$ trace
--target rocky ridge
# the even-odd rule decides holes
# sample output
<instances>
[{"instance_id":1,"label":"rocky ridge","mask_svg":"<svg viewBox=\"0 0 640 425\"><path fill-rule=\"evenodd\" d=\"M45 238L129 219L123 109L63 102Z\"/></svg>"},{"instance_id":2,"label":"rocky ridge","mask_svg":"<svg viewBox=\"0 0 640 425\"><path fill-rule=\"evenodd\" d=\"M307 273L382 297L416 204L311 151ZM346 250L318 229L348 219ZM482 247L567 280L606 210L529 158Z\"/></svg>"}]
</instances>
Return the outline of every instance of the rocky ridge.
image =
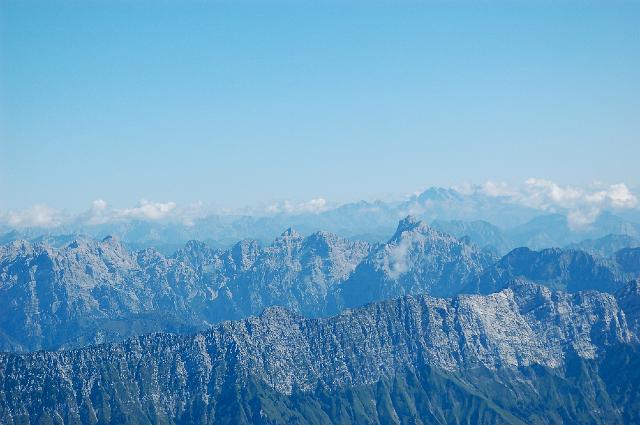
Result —
<instances>
[{"instance_id":1,"label":"rocky ridge","mask_svg":"<svg viewBox=\"0 0 640 425\"><path fill-rule=\"evenodd\" d=\"M214 249L201 242L191 241L171 256L166 256L153 249L129 252L114 238L99 240L77 238L60 248L54 248L45 243L14 242L0 246L0 349L11 351L69 348L104 342L118 341L130 336L153 332L192 333L224 320L243 318L261 313L267 307L280 305L308 318L338 314L342 309L410 294L455 295L459 293L488 293L498 291L515 279L524 279L572 292L590 288L613 293L639 274L634 268L635 250L627 251L619 256L623 264L579 251L554 249L535 252L524 248L513 251L501 259L470 242L440 232L410 216L400 222L394 235L387 243L371 245L365 242L347 240L327 232L317 232L305 237L289 228L269 246L262 247L258 241L244 240L226 250Z\"/></svg>"},{"instance_id":2,"label":"rocky ridge","mask_svg":"<svg viewBox=\"0 0 640 425\"><path fill-rule=\"evenodd\" d=\"M401 371L419 372L425 368L434 368L446 374L484 370L517 375L521 369L539 367L561 371L576 359L596 361L614 347L634 345L638 338L628 327L626 316L613 295L594 292L567 294L517 280L508 288L489 296L465 295L447 299L418 295L367 305L330 318L306 319L279 307L268 308L262 315L239 321L225 322L194 336L156 334L133 338L121 343L93 346L78 350L24 354L0 354L0 422L11 424L27 419L58 418L67 422L97 422L99 418L124 412L144 422L173 422L187 412L213 419L226 389L256 381L275 393L289 396L323 390L338 391L342 389L370 385L391 378Z\"/></svg>"}]
</instances>

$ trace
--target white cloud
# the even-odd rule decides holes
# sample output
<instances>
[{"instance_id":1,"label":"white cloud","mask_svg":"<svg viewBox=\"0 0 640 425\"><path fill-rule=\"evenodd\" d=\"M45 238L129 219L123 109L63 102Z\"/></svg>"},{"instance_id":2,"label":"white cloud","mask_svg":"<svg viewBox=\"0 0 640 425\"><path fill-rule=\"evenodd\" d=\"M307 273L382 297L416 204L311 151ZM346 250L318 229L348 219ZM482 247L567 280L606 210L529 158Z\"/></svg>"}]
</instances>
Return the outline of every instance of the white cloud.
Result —
<instances>
[{"instance_id":1,"label":"white cloud","mask_svg":"<svg viewBox=\"0 0 640 425\"><path fill-rule=\"evenodd\" d=\"M178 208L173 212L180 219L184 225L189 227L194 226L197 219L202 218L212 212L212 211L205 207L204 203L200 200L185 207Z\"/></svg>"},{"instance_id":2,"label":"white cloud","mask_svg":"<svg viewBox=\"0 0 640 425\"><path fill-rule=\"evenodd\" d=\"M156 202L152 202L145 200L141 200L138 206L132 208L119 210L114 210L116 217L129 218L135 218L156 220L164 218L172 212L176 207L176 203L171 201L166 203Z\"/></svg>"},{"instance_id":3,"label":"white cloud","mask_svg":"<svg viewBox=\"0 0 640 425\"><path fill-rule=\"evenodd\" d=\"M53 227L61 224L65 218L64 214L59 210L54 209L42 204L31 206L29 209L18 212L12 211L7 214L6 220L9 225L16 228L33 227Z\"/></svg>"},{"instance_id":4,"label":"white cloud","mask_svg":"<svg viewBox=\"0 0 640 425\"><path fill-rule=\"evenodd\" d=\"M0 217L0 222L4 222L11 227L15 228L36 227L53 227L74 222L95 225L105 224L120 220L135 219L157 220L169 217L170 215L179 216L173 213L176 211L176 202L153 202L142 200L136 207L121 209L111 208L107 202L101 199L97 199L92 202L88 210L78 215L73 216L45 205L39 204L22 211L11 211ZM191 207L179 212L180 216L186 219L192 219L196 213Z\"/></svg>"},{"instance_id":5,"label":"white cloud","mask_svg":"<svg viewBox=\"0 0 640 425\"><path fill-rule=\"evenodd\" d=\"M249 214L253 215L274 214L317 214L328 210L333 207L323 198L315 198L305 202L296 203L288 201L273 204L267 207L250 208L245 211L235 210L222 210L204 206L202 201L182 207L171 201L161 202L142 200L135 206L128 208L114 208L102 199L95 199L84 213L73 216L56 209L40 204L22 211L13 211L0 215L0 222L15 228L32 227L50 227L73 223L96 225L131 219L152 220L173 220L188 226L195 225L196 221L212 213L225 214ZM640 204L638 198L628 186L623 183L607 185L600 183L584 188L568 185L562 185L546 179L529 178L522 185L513 186L503 182L488 181L481 185L464 185L455 189L467 195L479 194L526 206L548 212L557 212L566 214L569 226L573 229L583 228L594 222L602 211L608 209L614 210L638 208ZM402 211L400 215L421 214L426 206L418 203L409 205L410 211Z\"/></svg>"},{"instance_id":6,"label":"white cloud","mask_svg":"<svg viewBox=\"0 0 640 425\"><path fill-rule=\"evenodd\" d=\"M608 186L600 184L596 187L583 188L567 185L561 185L549 180L544 179L530 178L525 181L522 187L511 187L504 183L488 182L478 188L478 192L494 197L505 196L514 203L549 212L566 212L569 226L573 229L581 228L593 223L604 209L621 209L634 208L638 206L638 199L624 183L613 184Z\"/></svg>"},{"instance_id":7,"label":"white cloud","mask_svg":"<svg viewBox=\"0 0 640 425\"><path fill-rule=\"evenodd\" d=\"M92 202L89 212L85 214L87 218L86 219L87 222L94 225L107 223L112 219L111 214L112 213L108 210L108 206L107 202L101 199L97 199ZM83 219L82 215L80 218Z\"/></svg>"},{"instance_id":8,"label":"white cloud","mask_svg":"<svg viewBox=\"0 0 640 425\"><path fill-rule=\"evenodd\" d=\"M101 211L106 209L107 205L106 201L102 200L103 199L93 200L91 209L95 211Z\"/></svg>"},{"instance_id":9,"label":"white cloud","mask_svg":"<svg viewBox=\"0 0 640 425\"><path fill-rule=\"evenodd\" d=\"M599 215L601 211L598 209L587 209L583 210L579 209L575 209L567 212L567 223L570 229L575 230L579 230L587 227L596 220Z\"/></svg>"},{"instance_id":10,"label":"white cloud","mask_svg":"<svg viewBox=\"0 0 640 425\"><path fill-rule=\"evenodd\" d=\"M398 279L403 274L409 271L408 255L411 247L411 242L407 239L403 239L398 245L390 248L389 254L388 275L393 279Z\"/></svg>"},{"instance_id":11,"label":"white cloud","mask_svg":"<svg viewBox=\"0 0 640 425\"><path fill-rule=\"evenodd\" d=\"M507 184L503 182L498 182L488 181L479 188L485 194L492 197L509 197L514 196L517 192Z\"/></svg>"},{"instance_id":12,"label":"white cloud","mask_svg":"<svg viewBox=\"0 0 640 425\"><path fill-rule=\"evenodd\" d=\"M552 210L556 207L569 208L581 203L585 200L586 194L580 189L569 186L561 186L549 180L531 178L525 181L524 189L520 196L520 202L526 205L545 210Z\"/></svg>"},{"instance_id":13,"label":"white cloud","mask_svg":"<svg viewBox=\"0 0 640 425\"><path fill-rule=\"evenodd\" d=\"M92 201L90 209L77 217L80 221L92 225L104 224L120 220L135 219L157 220L168 217L171 213L175 212L176 206L176 202L153 202L145 200L141 200L136 207L120 209L116 208L111 208L107 202L101 199Z\"/></svg>"},{"instance_id":14,"label":"white cloud","mask_svg":"<svg viewBox=\"0 0 640 425\"><path fill-rule=\"evenodd\" d=\"M591 203L598 204L604 203L616 208L635 208L638 204L638 199L625 184L620 183L609 186L607 189L598 191L587 196L587 201Z\"/></svg>"},{"instance_id":15,"label":"white cloud","mask_svg":"<svg viewBox=\"0 0 640 425\"><path fill-rule=\"evenodd\" d=\"M284 213L289 214L312 213L316 214L324 211L328 209L328 205L326 200L322 198L316 198L309 201L295 204L285 200L283 203L273 204L267 207L265 211L270 214Z\"/></svg>"},{"instance_id":16,"label":"white cloud","mask_svg":"<svg viewBox=\"0 0 640 425\"><path fill-rule=\"evenodd\" d=\"M541 209L552 210L557 207L571 209L589 209L592 216L594 210L600 210L606 208L618 209L633 208L638 205L638 199L624 183L614 184L599 190L585 189L569 186L562 186L548 180L534 179L528 179L525 183L525 189L521 196L521 202Z\"/></svg>"}]
</instances>

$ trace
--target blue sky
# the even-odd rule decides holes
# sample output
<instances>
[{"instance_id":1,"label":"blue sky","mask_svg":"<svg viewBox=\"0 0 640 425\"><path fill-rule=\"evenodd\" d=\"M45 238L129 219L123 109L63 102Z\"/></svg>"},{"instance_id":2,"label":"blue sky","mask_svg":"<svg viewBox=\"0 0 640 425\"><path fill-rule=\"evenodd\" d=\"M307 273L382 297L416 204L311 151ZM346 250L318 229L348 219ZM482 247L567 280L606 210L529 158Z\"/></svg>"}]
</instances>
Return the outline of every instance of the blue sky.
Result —
<instances>
[{"instance_id":1,"label":"blue sky","mask_svg":"<svg viewBox=\"0 0 640 425\"><path fill-rule=\"evenodd\" d=\"M197 201L230 207L287 199L298 202L321 197L337 202L402 194L427 186L502 181L515 184L533 176L582 186L595 180L637 186L640 133L640 2L497 2L263 2L27 1L0 0L0 210L21 209L39 203L79 211L98 198L123 207L145 199L182 204Z\"/></svg>"}]
</instances>

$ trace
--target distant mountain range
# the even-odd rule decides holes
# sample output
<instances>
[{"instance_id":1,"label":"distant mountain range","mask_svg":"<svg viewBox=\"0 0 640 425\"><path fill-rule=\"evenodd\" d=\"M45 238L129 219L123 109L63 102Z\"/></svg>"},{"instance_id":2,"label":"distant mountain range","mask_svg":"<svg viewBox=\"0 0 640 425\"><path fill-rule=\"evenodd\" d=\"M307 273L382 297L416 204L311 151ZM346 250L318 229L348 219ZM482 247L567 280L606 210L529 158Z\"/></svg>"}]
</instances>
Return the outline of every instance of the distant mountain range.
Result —
<instances>
[{"instance_id":1,"label":"distant mountain range","mask_svg":"<svg viewBox=\"0 0 640 425\"><path fill-rule=\"evenodd\" d=\"M564 215L558 214L537 216L532 220L512 228L501 228L483 220L469 221L451 221L437 220L432 223L433 227L458 237L468 237L482 247L499 254L504 254L518 247L525 247L537 249L565 247L575 249L580 249L603 256L611 256L618 250L623 248L640 246L640 226L622 219L610 213L604 212L593 223L582 229L571 229Z\"/></svg>"},{"instance_id":2,"label":"distant mountain range","mask_svg":"<svg viewBox=\"0 0 640 425\"><path fill-rule=\"evenodd\" d=\"M529 424L611 424L640 422L640 356L637 350L637 309L622 310L639 295L637 282L621 289L617 296L598 292L565 293L517 280L506 289L487 296L468 295L445 299L419 295L371 304L329 318L305 319L280 307L268 308L261 316L223 323L195 335L152 334L115 344L94 346L72 351L0 355L0 422L5 424L32 423L197 423L250 424L298 423L321 424L346 423Z\"/></svg>"},{"instance_id":3,"label":"distant mountain range","mask_svg":"<svg viewBox=\"0 0 640 425\"><path fill-rule=\"evenodd\" d=\"M637 273L625 267L623 262L607 259L589 254L583 251L567 250L556 248L545 249L540 251L533 251L528 248L516 248L486 270L474 281L470 281L468 285L462 292L490 294L504 287L506 283L516 278L521 278L556 289L573 292L588 290L595 290L612 293L620 289L627 282L637 277Z\"/></svg>"},{"instance_id":4,"label":"distant mountain range","mask_svg":"<svg viewBox=\"0 0 640 425\"><path fill-rule=\"evenodd\" d=\"M640 247L640 238L633 237L628 235L623 235L612 234L596 239L588 239L581 242L567 245L567 248L577 250L581 250L604 257L612 257L619 251L625 248L636 248Z\"/></svg>"},{"instance_id":5,"label":"distant mountain range","mask_svg":"<svg viewBox=\"0 0 640 425\"><path fill-rule=\"evenodd\" d=\"M44 242L15 241L0 247L0 348L12 351L65 348L121 340L127 337L152 332L194 332L224 320L239 319L259 314L267 307L279 305L308 317L326 316L371 302L415 294L428 294L447 297L462 293L489 293L500 290L515 279L521 279L572 292L590 289L613 293L640 275L639 261L640 249L623 249L608 259L581 251L554 249L535 251L524 248L517 249L501 258L464 238L460 239L439 231L414 217L407 217L398 224L395 234L383 245L349 240L327 232L317 232L306 237L289 228L265 248L258 241L244 240L227 249L217 249L193 240L169 257L151 249L131 252L111 236L102 240L78 239L56 248Z\"/></svg>"},{"instance_id":6,"label":"distant mountain range","mask_svg":"<svg viewBox=\"0 0 640 425\"><path fill-rule=\"evenodd\" d=\"M232 214L209 214L187 220L178 218L150 219L116 218L105 221L83 214L53 227L16 227L0 223L0 244L23 238L32 242L45 241L53 246L61 246L82 235L98 239L111 235L116 237L131 249L155 248L166 255L170 255L190 240L200 240L213 247L227 248L237 241L248 238L268 243L278 236L284 228L293 227L306 236L319 231L328 231L345 238L375 243L387 241L394 232L396 222L409 214L432 224L436 228L457 237L467 236L481 247L493 250L496 254L503 255L514 248L524 246L534 249L562 247L588 239L597 239L611 234L640 239L640 214L633 210L602 211L589 222L576 226L569 221L571 211L559 209L553 214L547 209L534 208L517 203L507 196L492 196L478 191L467 193L448 188L429 188L423 192L401 201L355 202L316 212Z\"/></svg>"}]
</instances>

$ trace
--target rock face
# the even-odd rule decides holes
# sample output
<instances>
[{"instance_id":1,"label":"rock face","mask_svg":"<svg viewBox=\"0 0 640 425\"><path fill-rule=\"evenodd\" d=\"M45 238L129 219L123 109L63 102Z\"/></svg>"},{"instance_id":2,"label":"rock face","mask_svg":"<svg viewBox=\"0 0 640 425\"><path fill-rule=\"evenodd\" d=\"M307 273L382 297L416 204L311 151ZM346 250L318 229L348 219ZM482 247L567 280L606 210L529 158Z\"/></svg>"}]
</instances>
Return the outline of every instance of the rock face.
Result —
<instances>
[{"instance_id":1,"label":"rock face","mask_svg":"<svg viewBox=\"0 0 640 425\"><path fill-rule=\"evenodd\" d=\"M640 248L626 248L616 252L614 255L615 260L619 265L623 272L630 274L631 276L635 276L640 275Z\"/></svg>"},{"instance_id":2,"label":"rock face","mask_svg":"<svg viewBox=\"0 0 640 425\"><path fill-rule=\"evenodd\" d=\"M431 225L438 230L452 235L458 238L462 238L467 237L482 248L500 255L504 255L514 248L513 244L503 230L492 224L482 220L468 221L455 220L451 221L439 220L435 220Z\"/></svg>"},{"instance_id":3,"label":"rock face","mask_svg":"<svg viewBox=\"0 0 640 425\"><path fill-rule=\"evenodd\" d=\"M640 423L640 290L638 249L622 249L609 259L575 250L519 248L500 258L470 242L441 232L410 216L401 221L388 243L372 245L320 231L305 237L290 228L267 247L246 239L223 251L193 240L169 257L152 249L130 252L111 236L100 241L76 238L56 248L44 242L15 241L0 247L0 350L7 351L77 348L67 351L0 353L0 423L169 423L263 424L296 423L467 423L490 424L569 423L584 424ZM450 193L433 192L428 197L454 201Z\"/></svg>"},{"instance_id":4,"label":"rock face","mask_svg":"<svg viewBox=\"0 0 640 425\"><path fill-rule=\"evenodd\" d=\"M269 247L264 250L250 269L236 277L228 286L229 293L233 294L230 300L237 308L238 318L261 312L264 308L275 305L284 306L308 316L316 316L325 314L328 295L353 272L357 264L368 254L369 244L362 242L352 242L326 232L317 232L306 238L290 228L284 233Z\"/></svg>"},{"instance_id":5,"label":"rock face","mask_svg":"<svg viewBox=\"0 0 640 425\"><path fill-rule=\"evenodd\" d=\"M372 304L329 318L305 319L280 307L269 308L259 317L223 323L195 336L154 334L114 344L94 346L78 350L24 354L0 354L0 422L8 424L43 421L73 423L282 423L291 415L298 415L298 423L331 423L358 418L358 398L364 400L361 409L374 411L367 416L372 423L428 422L443 423L442 405L459 406L448 411L447 423L527 423L541 416L545 423L620 423L638 418L637 405L640 394L632 382L621 378L613 385L608 378L607 359L614 353L636 363L635 338L614 296L595 292L568 294L516 280L508 289L488 296L458 296L449 300L420 295ZM555 403L563 397L573 400L560 414L546 416L545 403ZM424 401L433 390L442 390L435 406ZM556 388L559 384L572 393L570 397ZM522 406L514 402L513 393L520 394ZM404 404L395 399L399 391L404 395ZM584 404L598 409L585 413ZM336 407L347 403L349 411Z\"/></svg>"},{"instance_id":6,"label":"rock face","mask_svg":"<svg viewBox=\"0 0 640 425\"><path fill-rule=\"evenodd\" d=\"M615 295L619 305L626 314L629 326L633 333L640 336L640 279L638 279L630 282L618 291Z\"/></svg>"},{"instance_id":7,"label":"rock face","mask_svg":"<svg viewBox=\"0 0 640 425\"><path fill-rule=\"evenodd\" d=\"M241 241L228 250L215 250L193 240L171 257L166 257L151 249L129 253L112 237L99 242L88 239L78 239L58 249L43 243L15 242L1 247L0 264L0 347L5 350L53 349L120 340L128 336L157 331L192 332L223 320L236 319L258 314L268 306L281 305L306 316L319 316L338 313L342 308L414 293L455 294L464 282L496 260L492 255L431 228L409 216L401 222L396 233L388 243L371 248L368 243L347 240L326 232L317 232L305 238L290 228L268 247L262 248L257 241Z\"/></svg>"},{"instance_id":8,"label":"rock face","mask_svg":"<svg viewBox=\"0 0 640 425\"><path fill-rule=\"evenodd\" d=\"M194 332L215 322L259 313L267 306L281 304L306 315L318 314L324 307L324 300L333 285L345 279L368 252L368 243L353 242L322 232L304 238L292 231L286 231L273 245L263 249L254 241L243 241L224 251L210 249L204 244L192 241L172 257L166 257L151 249L129 253L112 237L98 242L88 239L78 239L57 250L46 244L18 241L0 247L0 350L14 350L53 349L119 340L131 335L160 331L177 332Z\"/></svg>"},{"instance_id":9,"label":"rock face","mask_svg":"<svg viewBox=\"0 0 640 425\"><path fill-rule=\"evenodd\" d=\"M359 264L352 276L343 285L341 296L343 305L354 306L377 300L387 299L409 294L428 293L439 296L446 296L458 293L467 281L477 276L486 268L495 262L497 258L473 244L468 243L436 230L425 223L410 216L400 222L395 233L388 243L375 247L370 255Z\"/></svg>"},{"instance_id":10,"label":"rock face","mask_svg":"<svg viewBox=\"0 0 640 425\"><path fill-rule=\"evenodd\" d=\"M309 318L336 314L345 308L411 294L450 296L460 293L491 293L501 289L514 279L519 278L572 292L593 289L614 293L631 279L639 277L637 250L623 250L613 259L605 259L578 251L552 249L536 252L524 248L514 250L501 259L465 240L459 240L409 216L401 222L389 242L371 246L365 242L347 240L326 232L318 232L304 237L290 228L268 246L262 248L257 241L244 240L225 250L214 249L192 240L172 256L164 256L152 248L129 253L114 237L99 241L77 238L56 249L45 243L13 242L0 247L0 350L23 351L79 347L90 344L119 341L130 336L153 332L192 333L224 320L239 319L258 314L269 306L280 305Z\"/></svg>"},{"instance_id":11,"label":"rock face","mask_svg":"<svg viewBox=\"0 0 640 425\"><path fill-rule=\"evenodd\" d=\"M0 325L3 332L2 349L39 348L54 346L61 342L80 338L82 343L99 342L103 336L118 327L118 320L125 314L141 323L145 321L143 313L157 303L169 303L168 295L164 289L168 283L159 279L146 279L136 257L129 254L113 239L109 238L100 242L81 240L73 241L60 251L45 244L31 244L19 241L2 247L0 254ZM167 268L166 260L151 253L140 253L140 261L158 261L157 268ZM93 339L88 341L83 340L86 328L95 329L102 328L102 332L95 334Z\"/></svg>"},{"instance_id":12,"label":"rock face","mask_svg":"<svg viewBox=\"0 0 640 425\"><path fill-rule=\"evenodd\" d=\"M634 277L632 273L626 273L615 261L592 255L582 251L564 250L557 248L535 251L522 247L512 251L486 270L479 278L467 284L463 292L488 294L500 289L515 278L522 278L554 288L573 292L585 290L597 290L605 292L614 292L624 286L627 281Z\"/></svg>"}]
</instances>

